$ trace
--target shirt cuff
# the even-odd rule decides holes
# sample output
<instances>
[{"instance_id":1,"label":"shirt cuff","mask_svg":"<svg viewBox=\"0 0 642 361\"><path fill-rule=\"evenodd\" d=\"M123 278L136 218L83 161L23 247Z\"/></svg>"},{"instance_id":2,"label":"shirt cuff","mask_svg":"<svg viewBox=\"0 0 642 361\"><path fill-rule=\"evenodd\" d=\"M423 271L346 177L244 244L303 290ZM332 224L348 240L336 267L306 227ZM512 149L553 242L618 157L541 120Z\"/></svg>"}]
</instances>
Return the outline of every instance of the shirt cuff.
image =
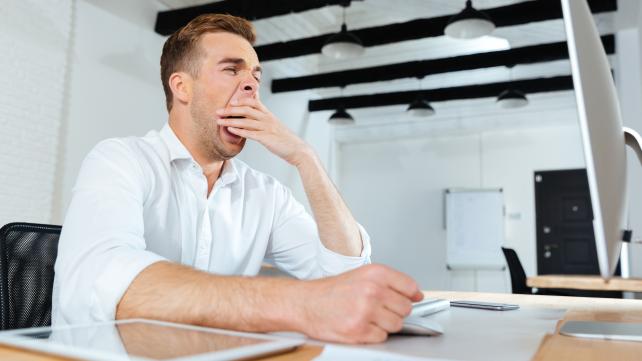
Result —
<instances>
[{"instance_id":1,"label":"shirt cuff","mask_svg":"<svg viewBox=\"0 0 642 361\"><path fill-rule=\"evenodd\" d=\"M157 262L166 260L165 258L152 252L141 250L119 250L117 255L112 255L112 259L103 270L97 278L94 285L94 291L92 295L90 312L92 318L96 321L108 321L115 320L117 307L124 294L137 275L150 265Z\"/></svg>"},{"instance_id":2,"label":"shirt cuff","mask_svg":"<svg viewBox=\"0 0 642 361\"><path fill-rule=\"evenodd\" d=\"M359 224L357 223L363 245L362 251L360 256L348 256L337 253L325 247L322 242L319 242L319 262L323 276L331 276L355 269L366 264L370 263L371 250L370 237L364 228Z\"/></svg>"}]
</instances>

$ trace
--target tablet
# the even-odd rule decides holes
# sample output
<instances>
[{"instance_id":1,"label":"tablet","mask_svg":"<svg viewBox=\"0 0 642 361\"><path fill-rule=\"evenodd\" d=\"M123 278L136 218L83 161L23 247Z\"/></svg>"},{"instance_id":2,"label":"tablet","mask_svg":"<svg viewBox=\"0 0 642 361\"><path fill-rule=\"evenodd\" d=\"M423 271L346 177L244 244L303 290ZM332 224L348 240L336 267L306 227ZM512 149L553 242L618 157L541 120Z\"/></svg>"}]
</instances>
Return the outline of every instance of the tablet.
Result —
<instances>
[{"instance_id":1,"label":"tablet","mask_svg":"<svg viewBox=\"0 0 642 361\"><path fill-rule=\"evenodd\" d=\"M262 356L289 351L304 343L303 339L295 339L259 334L254 334L142 319L132 319L90 324L34 328L4 331L0 332L0 343L63 356L92 360L155 361L160 360L173 361L229 360Z\"/></svg>"}]
</instances>

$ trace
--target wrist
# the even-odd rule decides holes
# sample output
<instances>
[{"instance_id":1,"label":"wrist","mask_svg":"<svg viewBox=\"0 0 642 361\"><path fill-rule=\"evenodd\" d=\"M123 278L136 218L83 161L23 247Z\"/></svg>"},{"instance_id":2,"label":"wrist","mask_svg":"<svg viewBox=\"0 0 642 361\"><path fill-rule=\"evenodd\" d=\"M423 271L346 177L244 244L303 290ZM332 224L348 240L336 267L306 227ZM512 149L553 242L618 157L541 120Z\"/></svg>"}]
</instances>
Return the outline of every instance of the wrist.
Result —
<instances>
[{"instance_id":1,"label":"wrist","mask_svg":"<svg viewBox=\"0 0 642 361\"><path fill-rule=\"evenodd\" d=\"M292 300L289 305L288 314L289 317L285 317L289 321L288 328L296 332L308 334L311 323L314 322L313 318L312 309L314 302L317 298L315 292L317 281L311 280L313 281L302 281L295 287L290 288L288 292L288 299Z\"/></svg>"},{"instance_id":2,"label":"wrist","mask_svg":"<svg viewBox=\"0 0 642 361\"><path fill-rule=\"evenodd\" d=\"M309 145L305 144L288 160L289 163L297 168L299 168L303 165L310 163L310 161L316 161L316 154L312 148Z\"/></svg>"}]
</instances>

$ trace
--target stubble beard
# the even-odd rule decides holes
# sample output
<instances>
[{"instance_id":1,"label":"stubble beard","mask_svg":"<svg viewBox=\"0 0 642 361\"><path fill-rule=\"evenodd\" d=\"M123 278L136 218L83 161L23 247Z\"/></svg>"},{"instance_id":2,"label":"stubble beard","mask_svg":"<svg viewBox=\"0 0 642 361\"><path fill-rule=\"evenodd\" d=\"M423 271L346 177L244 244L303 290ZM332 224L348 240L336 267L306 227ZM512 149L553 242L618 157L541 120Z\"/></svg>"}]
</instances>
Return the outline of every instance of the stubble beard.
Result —
<instances>
[{"instance_id":1,"label":"stubble beard","mask_svg":"<svg viewBox=\"0 0 642 361\"><path fill-rule=\"evenodd\" d=\"M215 117L207 114L215 114L214 112L208 111L206 106L199 101L195 101L192 105L190 111L195 127L196 136L200 147L204 150L205 154L213 160L227 160L236 156L244 146L245 139L243 139L239 149L230 150L226 149L225 145L220 136L218 125L216 124Z\"/></svg>"}]
</instances>

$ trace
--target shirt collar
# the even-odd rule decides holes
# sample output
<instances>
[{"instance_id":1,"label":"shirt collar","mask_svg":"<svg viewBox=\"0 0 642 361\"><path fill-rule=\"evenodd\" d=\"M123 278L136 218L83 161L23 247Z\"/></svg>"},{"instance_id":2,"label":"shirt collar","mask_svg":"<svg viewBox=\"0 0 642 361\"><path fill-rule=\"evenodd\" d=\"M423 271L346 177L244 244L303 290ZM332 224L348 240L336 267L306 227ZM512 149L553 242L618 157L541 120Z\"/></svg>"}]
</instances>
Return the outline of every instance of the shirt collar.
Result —
<instances>
[{"instance_id":1,"label":"shirt collar","mask_svg":"<svg viewBox=\"0 0 642 361\"><path fill-rule=\"evenodd\" d=\"M168 148L171 162L182 159L190 160L195 163L192 156L183 144L178 138L172 128L166 123L160 132L160 136ZM234 159L230 159L224 162L222 171L218 181L224 186L230 184L239 179L238 168Z\"/></svg>"},{"instance_id":2,"label":"shirt collar","mask_svg":"<svg viewBox=\"0 0 642 361\"><path fill-rule=\"evenodd\" d=\"M218 181L220 181L222 187L232 183L239 179L238 168L237 170L236 161L232 158L225 161L223 165L223 169L220 176Z\"/></svg>"},{"instance_id":3,"label":"shirt collar","mask_svg":"<svg viewBox=\"0 0 642 361\"><path fill-rule=\"evenodd\" d=\"M170 158L170 162L179 159L192 159L192 156L186 148L180 141L174 132L171 128L167 122L160 132L160 136L165 143L169 151Z\"/></svg>"}]
</instances>

